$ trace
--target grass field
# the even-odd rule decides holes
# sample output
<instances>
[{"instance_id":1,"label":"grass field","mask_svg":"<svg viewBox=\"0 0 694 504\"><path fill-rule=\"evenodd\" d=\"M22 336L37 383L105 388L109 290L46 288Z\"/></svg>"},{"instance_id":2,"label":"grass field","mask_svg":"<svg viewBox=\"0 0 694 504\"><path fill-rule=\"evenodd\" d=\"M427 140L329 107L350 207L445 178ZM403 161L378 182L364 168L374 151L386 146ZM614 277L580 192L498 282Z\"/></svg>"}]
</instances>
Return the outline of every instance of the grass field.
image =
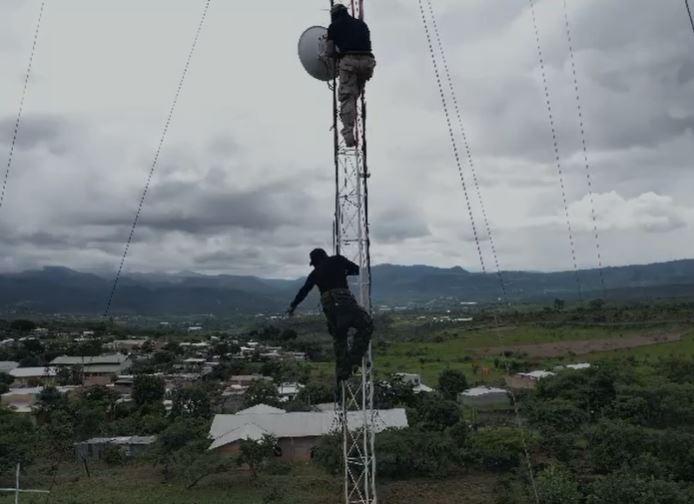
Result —
<instances>
[{"instance_id":1,"label":"grass field","mask_svg":"<svg viewBox=\"0 0 694 504\"><path fill-rule=\"evenodd\" d=\"M334 504L341 501L341 479L328 476L312 465L296 464L289 475L279 476L262 475L256 482L252 482L247 474L238 472L208 478L192 489L186 489L183 483L163 483L158 472L149 465L141 465L117 468L95 467L91 469L91 479L80 466L63 466L50 495L24 494L19 501L24 504L151 504L155 503L178 504ZM472 474L455 476L444 480L419 479L395 482L382 482L379 491L379 501L383 504L452 504L461 502L461 496L465 496L465 502L471 504L487 504L493 501L493 493L496 480L494 476ZM50 488L51 477L33 470L23 481L28 488ZM14 503L14 495L0 495L0 504ZM3 481L2 485L9 485L10 481Z\"/></svg>"},{"instance_id":2,"label":"grass field","mask_svg":"<svg viewBox=\"0 0 694 504\"><path fill-rule=\"evenodd\" d=\"M662 355L682 353L694 356L694 330L671 324L641 328L631 326L555 327L527 324L527 325L503 327L499 329L480 329L468 331L451 328L439 331L429 342L394 342L386 345L385 349L375 350L375 367L380 373L405 372L419 373L426 384L435 386L440 372L445 369L461 369L471 377L475 368L488 368L490 373L484 376L480 373L474 377L479 381L492 383L498 381L503 372L494 368L494 358L482 355L481 349L535 344L627 338L660 332L666 333L679 332L684 333L683 341L609 352L600 352L574 357L568 355L564 358L534 359L538 365L549 365L576 360L589 361L605 357L632 355Z\"/></svg>"}]
</instances>

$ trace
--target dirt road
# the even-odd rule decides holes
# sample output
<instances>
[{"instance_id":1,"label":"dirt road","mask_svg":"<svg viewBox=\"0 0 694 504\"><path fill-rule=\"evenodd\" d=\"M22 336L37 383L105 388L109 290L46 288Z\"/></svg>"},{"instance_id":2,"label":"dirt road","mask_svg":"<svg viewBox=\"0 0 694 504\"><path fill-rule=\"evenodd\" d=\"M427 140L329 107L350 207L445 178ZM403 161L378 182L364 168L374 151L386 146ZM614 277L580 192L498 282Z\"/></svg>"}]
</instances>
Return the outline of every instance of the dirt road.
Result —
<instances>
[{"instance_id":1,"label":"dirt road","mask_svg":"<svg viewBox=\"0 0 694 504\"><path fill-rule=\"evenodd\" d=\"M481 356L489 356L498 355L504 352L512 352L516 354L525 354L531 357L545 358L556 357L569 354L576 355L583 355L595 352L609 351L676 342L681 341L682 333L663 333L604 339L600 339L565 341L534 344L528 344L479 348L472 351Z\"/></svg>"}]
</instances>

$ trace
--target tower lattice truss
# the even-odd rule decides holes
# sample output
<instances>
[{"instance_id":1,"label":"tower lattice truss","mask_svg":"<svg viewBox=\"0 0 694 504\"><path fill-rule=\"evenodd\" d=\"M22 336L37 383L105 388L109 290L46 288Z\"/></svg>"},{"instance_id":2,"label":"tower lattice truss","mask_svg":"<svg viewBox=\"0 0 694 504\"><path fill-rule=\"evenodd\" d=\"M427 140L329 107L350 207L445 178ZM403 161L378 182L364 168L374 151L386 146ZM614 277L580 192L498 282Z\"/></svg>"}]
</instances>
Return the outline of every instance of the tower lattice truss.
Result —
<instances>
[{"instance_id":1,"label":"tower lattice truss","mask_svg":"<svg viewBox=\"0 0 694 504\"><path fill-rule=\"evenodd\" d=\"M335 175L336 190L335 197L334 250L359 265L361 273L353 287L360 303L367 311L371 311L371 290L369 242L367 141L366 136L366 101L363 95L358 101L357 108L358 112L355 135L357 142L356 147L347 147L339 132L341 128L338 111L337 89L334 89L334 119ZM336 406L336 416L342 435L344 466L344 495L346 504L373 504L377 503L376 486L376 460L374 446L375 427L378 420L373 407L374 388L371 345L370 344L359 371L351 380L341 384L341 395ZM343 1L354 17L363 17L363 0Z\"/></svg>"}]
</instances>

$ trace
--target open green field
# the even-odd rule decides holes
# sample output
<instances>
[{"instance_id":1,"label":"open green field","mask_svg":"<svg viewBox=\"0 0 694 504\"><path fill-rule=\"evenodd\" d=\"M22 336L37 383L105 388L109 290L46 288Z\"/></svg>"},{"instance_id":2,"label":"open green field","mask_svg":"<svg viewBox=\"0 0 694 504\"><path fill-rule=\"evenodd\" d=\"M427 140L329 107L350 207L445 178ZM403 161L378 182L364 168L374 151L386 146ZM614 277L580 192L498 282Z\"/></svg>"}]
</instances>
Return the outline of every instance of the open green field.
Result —
<instances>
[{"instance_id":1,"label":"open green field","mask_svg":"<svg viewBox=\"0 0 694 504\"><path fill-rule=\"evenodd\" d=\"M159 471L145 464L118 468L97 467L91 468L91 478L87 477L82 466L61 466L58 477L50 495L24 494L19 501L25 504L137 504L165 503L170 504L334 504L341 501L341 479L330 476L310 464L295 464L289 474L280 476L263 475L255 482L251 481L247 473L240 471L210 477L191 489L186 489L184 483L177 482L163 483ZM432 480L422 479L394 482L383 482L379 490L379 502L386 504L452 504L460 502L460 496L465 494L466 502L473 504L491 503L496 480L494 476L472 474L454 477L444 480ZM51 485L51 477L35 469L23 480L26 487L48 489ZM14 503L14 495L0 494L0 504ZM2 481L2 485L11 485L10 481Z\"/></svg>"},{"instance_id":2,"label":"open green field","mask_svg":"<svg viewBox=\"0 0 694 504\"><path fill-rule=\"evenodd\" d=\"M439 331L425 342L393 342L375 350L375 363L377 371L386 374L397 372L419 373L425 383L435 387L439 373L445 369L460 369L477 381L490 383L498 382L504 370L494 368L494 349L519 345L536 345L550 343L568 343L578 341L627 339L645 335L682 333L682 340L678 342L658 344L608 352L597 352L573 356L567 351L565 357L539 358L529 358L537 367L555 365L562 362L592 361L600 358L633 355L642 357L674 354L694 355L694 329L680 324L667 324L643 327L633 326L565 326L551 327L533 324L471 330L449 328ZM479 371L486 367L490 372L484 375Z\"/></svg>"}]
</instances>

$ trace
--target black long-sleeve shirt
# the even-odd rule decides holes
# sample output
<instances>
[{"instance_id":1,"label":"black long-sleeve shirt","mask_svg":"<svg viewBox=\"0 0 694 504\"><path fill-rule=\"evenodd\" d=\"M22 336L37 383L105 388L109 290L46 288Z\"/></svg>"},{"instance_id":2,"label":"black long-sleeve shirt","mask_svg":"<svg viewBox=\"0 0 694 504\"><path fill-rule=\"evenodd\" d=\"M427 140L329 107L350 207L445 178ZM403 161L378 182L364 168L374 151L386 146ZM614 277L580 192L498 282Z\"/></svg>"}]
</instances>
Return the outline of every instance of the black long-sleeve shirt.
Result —
<instances>
[{"instance_id":1,"label":"black long-sleeve shirt","mask_svg":"<svg viewBox=\"0 0 694 504\"><path fill-rule=\"evenodd\" d=\"M333 41L337 47L339 54L356 53L372 53L372 48L370 30L365 22L351 16L346 12L337 16L330 25L328 29L328 40Z\"/></svg>"},{"instance_id":2,"label":"black long-sleeve shirt","mask_svg":"<svg viewBox=\"0 0 694 504\"><path fill-rule=\"evenodd\" d=\"M330 290L338 288L348 288L347 276L359 275L359 266L340 255L336 255L327 258L309 274L304 285L299 291L291 304L292 309L298 306L307 296L314 286L318 286L321 294Z\"/></svg>"}]
</instances>

